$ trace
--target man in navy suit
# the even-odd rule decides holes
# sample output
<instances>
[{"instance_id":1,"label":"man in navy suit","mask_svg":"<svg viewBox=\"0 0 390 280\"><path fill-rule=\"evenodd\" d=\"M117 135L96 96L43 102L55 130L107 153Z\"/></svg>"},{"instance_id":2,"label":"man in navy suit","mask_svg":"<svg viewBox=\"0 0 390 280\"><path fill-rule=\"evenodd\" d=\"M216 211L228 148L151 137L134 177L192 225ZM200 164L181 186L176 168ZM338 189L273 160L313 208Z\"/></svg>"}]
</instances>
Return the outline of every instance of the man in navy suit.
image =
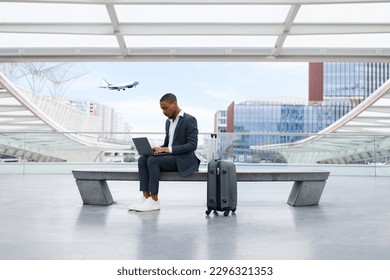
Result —
<instances>
[{"instance_id":1,"label":"man in navy suit","mask_svg":"<svg viewBox=\"0 0 390 280\"><path fill-rule=\"evenodd\" d=\"M161 209L158 199L159 183L160 172L178 172L183 176L188 176L198 171L200 162L194 152L197 148L198 136L197 119L181 110L177 103L177 99L175 95L171 93L166 93L160 100L160 106L164 115L168 117L165 127L166 134L164 144L160 147L154 147L153 151L155 155L149 156L141 156L138 161L139 174L140 178L140 189L143 193L143 197L137 202L130 206L129 210L140 211L152 211Z\"/></svg>"}]
</instances>

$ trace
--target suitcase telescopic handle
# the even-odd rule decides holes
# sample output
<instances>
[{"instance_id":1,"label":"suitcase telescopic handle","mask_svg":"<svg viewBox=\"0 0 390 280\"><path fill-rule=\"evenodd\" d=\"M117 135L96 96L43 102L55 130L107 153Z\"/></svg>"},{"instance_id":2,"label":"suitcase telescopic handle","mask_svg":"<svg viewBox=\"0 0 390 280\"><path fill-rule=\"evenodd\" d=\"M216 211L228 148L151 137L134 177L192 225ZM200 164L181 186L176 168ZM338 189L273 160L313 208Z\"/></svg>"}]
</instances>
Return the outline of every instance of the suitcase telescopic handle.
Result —
<instances>
[{"instance_id":1,"label":"suitcase telescopic handle","mask_svg":"<svg viewBox=\"0 0 390 280\"><path fill-rule=\"evenodd\" d=\"M216 169L216 174L219 175L220 175L221 171L224 175L225 173L226 175L227 171L226 169L222 169L222 170L219 168ZM214 170L210 170L210 172L209 170L210 174L214 174Z\"/></svg>"}]
</instances>

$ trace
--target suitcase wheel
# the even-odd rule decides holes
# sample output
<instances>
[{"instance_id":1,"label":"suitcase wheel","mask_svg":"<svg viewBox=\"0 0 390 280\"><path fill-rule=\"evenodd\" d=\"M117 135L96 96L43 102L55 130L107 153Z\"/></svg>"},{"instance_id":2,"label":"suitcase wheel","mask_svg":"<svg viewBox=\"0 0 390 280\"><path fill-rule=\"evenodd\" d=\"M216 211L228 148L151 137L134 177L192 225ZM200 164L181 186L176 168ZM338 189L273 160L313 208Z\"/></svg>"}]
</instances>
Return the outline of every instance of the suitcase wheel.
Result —
<instances>
[{"instance_id":1,"label":"suitcase wheel","mask_svg":"<svg viewBox=\"0 0 390 280\"><path fill-rule=\"evenodd\" d=\"M225 217L229 215L230 210L226 210L225 212L224 210L224 215Z\"/></svg>"},{"instance_id":2,"label":"suitcase wheel","mask_svg":"<svg viewBox=\"0 0 390 280\"><path fill-rule=\"evenodd\" d=\"M205 211L206 216L207 215L209 215L210 214L212 210L209 208Z\"/></svg>"}]
</instances>

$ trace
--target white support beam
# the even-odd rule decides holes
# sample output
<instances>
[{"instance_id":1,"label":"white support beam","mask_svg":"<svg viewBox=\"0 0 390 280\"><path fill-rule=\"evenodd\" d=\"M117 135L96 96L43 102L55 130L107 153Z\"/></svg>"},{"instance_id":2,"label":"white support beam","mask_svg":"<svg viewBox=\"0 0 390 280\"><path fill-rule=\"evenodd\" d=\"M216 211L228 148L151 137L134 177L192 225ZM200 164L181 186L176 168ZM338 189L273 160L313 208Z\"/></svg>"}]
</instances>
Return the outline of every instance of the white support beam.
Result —
<instances>
[{"instance_id":1,"label":"white support beam","mask_svg":"<svg viewBox=\"0 0 390 280\"><path fill-rule=\"evenodd\" d=\"M278 41L276 44L280 49L287 35L326 35L349 34L371 34L390 33L390 23L369 23L365 24L359 23L292 23L293 19L291 15L286 23L216 23L204 22L200 23L184 22L171 23L167 22L142 23L138 22L128 23L120 23L116 21L112 23L58 23L54 22L44 23L2 23L0 26L0 33L43 34L95 35L115 35L118 40L123 40L123 36L230 36L279 36ZM299 8L294 8L295 16Z\"/></svg>"},{"instance_id":2,"label":"white support beam","mask_svg":"<svg viewBox=\"0 0 390 280\"><path fill-rule=\"evenodd\" d=\"M294 21L297 14L301 6L302 5L292 5L287 15L286 19L284 23L284 29L282 33L279 36L276 42L273 54L276 58L280 54L284 43L289 33Z\"/></svg>"},{"instance_id":3,"label":"white support beam","mask_svg":"<svg viewBox=\"0 0 390 280\"><path fill-rule=\"evenodd\" d=\"M290 30L289 35L325 35L348 34L369 34L390 33L390 23L327 23L294 23Z\"/></svg>"},{"instance_id":4,"label":"white support beam","mask_svg":"<svg viewBox=\"0 0 390 280\"><path fill-rule=\"evenodd\" d=\"M127 54L127 49L125 41L122 33L121 33L119 21L116 13L115 8L112 4L107 4L106 7L108 13L110 18L113 29L114 34L117 40L122 56L126 56Z\"/></svg>"},{"instance_id":5,"label":"white support beam","mask_svg":"<svg viewBox=\"0 0 390 280\"><path fill-rule=\"evenodd\" d=\"M384 3L389 1L387 0L240 0L172 0L110 0L106 1L102 0L30 0L27 2L36 3L50 3L65 4L63 3L72 4L91 4L95 5L98 4L127 5L283 5L306 4L310 5L315 4L329 4L352 3ZM7 0L7 2L21 2L23 1L17 0Z\"/></svg>"}]
</instances>

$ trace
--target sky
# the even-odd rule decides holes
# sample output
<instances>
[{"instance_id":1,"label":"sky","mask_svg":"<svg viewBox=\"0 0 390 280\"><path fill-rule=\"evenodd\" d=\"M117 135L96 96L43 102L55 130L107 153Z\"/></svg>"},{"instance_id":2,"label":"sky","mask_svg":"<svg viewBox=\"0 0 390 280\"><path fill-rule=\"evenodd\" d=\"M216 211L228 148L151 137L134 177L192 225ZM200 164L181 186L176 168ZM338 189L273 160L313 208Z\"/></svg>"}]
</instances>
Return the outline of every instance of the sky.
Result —
<instances>
[{"instance_id":1,"label":"sky","mask_svg":"<svg viewBox=\"0 0 390 280\"><path fill-rule=\"evenodd\" d=\"M302 99L306 100L308 93L308 63L264 62L110 62L94 62L92 63L82 63L82 67L87 67L88 73L75 81L69 86L64 96L69 99L86 100L91 100L110 106L123 115L131 127L131 132L163 132L166 118L162 113L159 104L160 98L166 93L171 92L177 96L179 107L184 111L196 117L198 121L199 132L206 133L213 132L215 111L224 110L233 102L237 103L248 100ZM103 84L102 77L111 83L118 83L128 81L139 81L139 86L121 92L98 88Z\"/></svg>"}]
</instances>

